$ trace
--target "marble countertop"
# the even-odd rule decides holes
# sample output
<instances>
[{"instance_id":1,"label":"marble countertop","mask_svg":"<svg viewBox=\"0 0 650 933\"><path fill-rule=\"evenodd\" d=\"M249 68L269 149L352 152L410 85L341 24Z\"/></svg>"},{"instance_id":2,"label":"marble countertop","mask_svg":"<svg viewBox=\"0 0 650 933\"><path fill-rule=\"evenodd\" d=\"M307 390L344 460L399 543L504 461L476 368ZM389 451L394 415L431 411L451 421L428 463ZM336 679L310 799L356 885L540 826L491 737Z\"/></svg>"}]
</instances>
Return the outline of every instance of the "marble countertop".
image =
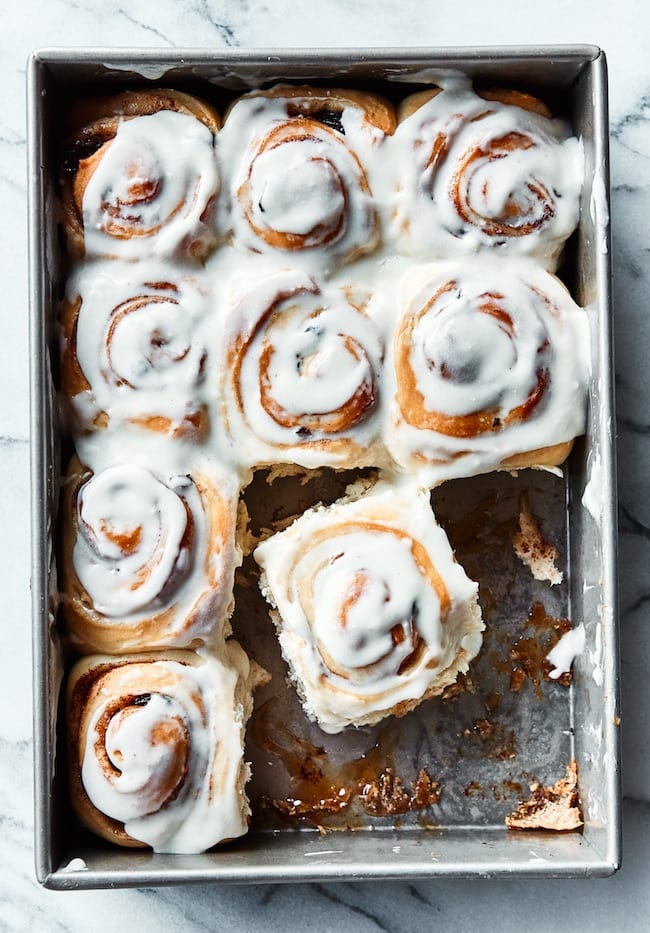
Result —
<instances>
[{"instance_id":1,"label":"marble countertop","mask_svg":"<svg viewBox=\"0 0 650 933\"><path fill-rule=\"evenodd\" d=\"M650 500L647 475L650 462L650 315L647 307L650 261L645 207L650 208L650 68L646 52L650 13L642 0L621 0L613 27L609 5L551 0L535 11L517 0L491 4L469 0L459 8L457 21L449 9L412 0L334 1L302 5L311 11L309 22L289 0L160 0L152 6L144 0L115 5L88 0L22 0L2 28L0 70L4 89L0 131L0 185L5 222L2 255L5 296L1 321L0 470L4 499L5 530L0 545L4 601L5 660L0 692L0 930L80 930L131 930L175 929L284 930L392 930L520 930L585 929L639 931L650 929L650 744L647 739L650 704ZM31 672L29 584L29 539L27 287L27 204L25 160L25 72L27 56L33 48L61 46L204 47L217 51L226 47L422 46L587 43L604 47L609 59L612 161L612 208L619 448L624 831L624 862L621 872L609 880L500 880L491 882L446 880L368 884L359 883L197 888L56 894L39 888L33 867Z\"/></svg>"}]
</instances>

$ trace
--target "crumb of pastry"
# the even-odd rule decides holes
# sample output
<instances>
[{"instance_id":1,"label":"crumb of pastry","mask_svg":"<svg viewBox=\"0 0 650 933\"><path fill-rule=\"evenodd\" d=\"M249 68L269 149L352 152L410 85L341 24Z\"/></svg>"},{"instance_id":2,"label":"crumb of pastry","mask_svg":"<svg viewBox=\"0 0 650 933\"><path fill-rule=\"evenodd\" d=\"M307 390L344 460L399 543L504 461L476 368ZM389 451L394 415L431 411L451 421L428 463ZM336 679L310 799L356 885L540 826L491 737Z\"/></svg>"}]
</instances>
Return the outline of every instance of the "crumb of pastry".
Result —
<instances>
[{"instance_id":1,"label":"crumb of pastry","mask_svg":"<svg viewBox=\"0 0 650 933\"><path fill-rule=\"evenodd\" d=\"M574 759L567 767L566 775L552 786L546 787L538 783L531 785L531 795L529 799L521 803L514 812L505 817L506 827L515 830L543 830L561 832L580 830L584 825L578 792L578 771L577 764Z\"/></svg>"},{"instance_id":2,"label":"crumb of pastry","mask_svg":"<svg viewBox=\"0 0 650 933\"><path fill-rule=\"evenodd\" d=\"M277 479L289 477L300 477L301 486L311 481L322 472L320 468L310 469L298 464L281 462L266 465L264 468L268 471L265 477L265 481L268 485L272 485Z\"/></svg>"},{"instance_id":3,"label":"crumb of pastry","mask_svg":"<svg viewBox=\"0 0 650 933\"><path fill-rule=\"evenodd\" d=\"M520 498L519 532L513 538L513 546L516 554L529 569L536 580L543 581L548 581L553 585L560 584L563 579L563 573L557 569L556 563L558 556L558 551L554 546L544 540L537 520L530 510L527 496L524 492Z\"/></svg>"},{"instance_id":4,"label":"crumb of pastry","mask_svg":"<svg viewBox=\"0 0 650 933\"><path fill-rule=\"evenodd\" d=\"M250 531L250 515L244 498L240 497L238 504L236 531L236 540L244 556L249 556L257 545L258 541L257 537Z\"/></svg>"}]
</instances>

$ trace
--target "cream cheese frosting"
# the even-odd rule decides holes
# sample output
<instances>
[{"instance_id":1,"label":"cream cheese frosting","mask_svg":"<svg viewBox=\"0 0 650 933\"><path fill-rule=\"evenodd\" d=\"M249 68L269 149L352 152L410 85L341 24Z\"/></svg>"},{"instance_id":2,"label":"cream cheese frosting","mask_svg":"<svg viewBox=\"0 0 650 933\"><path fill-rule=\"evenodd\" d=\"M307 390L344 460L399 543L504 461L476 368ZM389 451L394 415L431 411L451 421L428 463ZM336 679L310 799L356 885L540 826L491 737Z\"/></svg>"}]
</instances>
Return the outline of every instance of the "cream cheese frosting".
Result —
<instances>
[{"instance_id":1,"label":"cream cheese frosting","mask_svg":"<svg viewBox=\"0 0 650 933\"><path fill-rule=\"evenodd\" d=\"M434 519L427 492L409 484L396 487L381 483L361 498L308 511L287 529L260 543L253 555L263 571L261 586L267 598L277 610L274 616L281 648L308 715L326 732L337 733L348 726L372 723L391 713L403 714L425 698L441 693L467 667L481 646L483 625L477 599L477 588L456 561L445 534Z\"/></svg>"},{"instance_id":2,"label":"cream cheese frosting","mask_svg":"<svg viewBox=\"0 0 650 933\"><path fill-rule=\"evenodd\" d=\"M242 759L245 723L250 713L249 690L250 665L239 645L230 641L219 655L202 657L176 652L168 658L148 657L109 665L108 671L98 663L112 660L99 657L81 663L84 669L93 664L98 668L97 681L83 716L83 743L79 750L82 787L95 808L110 818L124 824L125 833L159 852L198 853L224 840L245 834L250 810L242 789L249 772Z\"/></svg>"}]
</instances>

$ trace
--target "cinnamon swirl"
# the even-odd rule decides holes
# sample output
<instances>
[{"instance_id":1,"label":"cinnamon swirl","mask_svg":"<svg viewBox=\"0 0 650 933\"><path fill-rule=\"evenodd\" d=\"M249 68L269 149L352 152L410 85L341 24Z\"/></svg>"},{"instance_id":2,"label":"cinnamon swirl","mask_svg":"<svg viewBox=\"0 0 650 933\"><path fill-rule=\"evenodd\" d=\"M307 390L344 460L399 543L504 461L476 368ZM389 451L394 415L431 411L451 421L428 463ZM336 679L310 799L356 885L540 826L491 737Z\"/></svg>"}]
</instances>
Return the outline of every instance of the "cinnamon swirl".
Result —
<instances>
[{"instance_id":1,"label":"cinnamon swirl","mask_svg":"<svg viewBox=\"0 0 650 933\"><path fill-rule=\"evenodd\" d=\"M62 386L71 404L76 427L84 432L126 421L164 434L199 439L205 437L208 429L207 405L201 396L208 358L203 330L210 307L209 297L197 279L185 274L172 274L170 267L144 260L136 265L105 262L80 266L69 282L61 318L62 350Z\"/></svg>"},{"instance_id":2,"label":"cinnamon swirl","mask_svg":"<svg viewBox=\"0 0 650 933\"><path fill-rule=\"evenodd\" d=\"M216 244L214 211L219 182L213 137L219 126L219 116L205 103L175 90L126 92L113 97L83 102L73 111L71 135L66 143L61 182L61 216L69 250L75 256L139 259L145 255L180 256L202 260Z\"/></svg>"},{"instance_id":3,"label":"cinnamon swirl","mask_svg":"<svg viewBox=\"0 0 650 933\"><path fill-rule=\"evenodd\" d=\"M238 644L229 640L217 656L200 656L192 652L151 653L121 659L97 655L77 662L70 675L67 688L67 722L70 792L75 811L86 826L107 840L128 847L150 846L157 852L196 853L246 833L250 811L244 788L250 772L243 758L244 731L252 709L252 692L265 674L248 659Z\"/></svg>"},{"instance_id":4,"label":"cinnamon swirl","mask_svg":"<svg viewBox=\"0 0 650 933\"><path fill-rule=\"evenodd\" d=\"M563 120L555 119L538 99L515 91L484 91L477 95L466 80L455 80L445 87L423 92L406 99L401 106L401 121L394 137L402 150L395 213L396 236L402 238L403 248L422 258L449 258L485 250L496 250L509 256L531 256L552 272L556 267L563 244L577 226L583 170L581 147Z\"/></svg>"},{"instance_id":5,"label":"cinnamon swirl","mask_svg":"<svg viewBox=\"0 0 650 933\"><path fill-rule=\"evenodd\" d=\"M491 263L487 258L423 268L404 289L411 291L396 329L393 352L394 393L386 440L391 453L402 469L418 473L427 486L452 478L525 466L558 466L568 455L573 440L585 427L588 335L586 317L559 281L533 262Z\"/></svg>"},{"instance_id":6,"label":"cinnamon swirl","mask_svg":"<svg viewBox=\"0 0 650 933\"><path fill-rule=\"evenodd\" d=\"M71 462L62 497L61 599L65 623L75 649L83 653L104 652L119 654L162 647L188 647L217 639L229 631L234 570L242 558L235 542L237 487L233 479L223 473L209 478L196 472L179 475L156 474L132 462L109 466L95 474L83 468L76 457Z\"/></svg>"},{"instance_id":7,"label":"cinnamon swirl","mask_svg":"<svg viewBox=\"0 0 650 933\"><path fill-rule=\"evenodd\" d=\"M395 119L391 106L378 96L360 92L280 85L268 91L254 91L237 100L227 113L219 140L219 152L227 177L226 192L231 213L231 237L233 244L257 252L316 253L336 262L349 262L371 251L379 241L378 215L364 164L364 153L373 152L394 129Z\"/></svg>"},{"instance_id":8,"label":"cinnamon swirl","mask_svg":"<svg viewBox=\"0 0 650 933\"><path fill-rule=\"evenodd\" d=\"M228 308L224 326L226 355L221 367L223 400L227 430L238 459L248 466L276 462L292 462L308 467L333 466L344 468L381 462L379 410L384 349L381 334L377 326L378 302L361 289L321 287L305 273L286 271L264 277L251 289L234 297Z\"/></svg>"},{"instance_id":9,"label":"cinnamon swirl","mask_svg":"<svg viewBox=\"0 0 650 933\"><path fill-rule=\"evenodd\" d=\"M272 606L280 644L307 715L329 733L341 732L346 726L372 724L390 714L400 716L455 682L460 671L465 672L481 646L483 625L477 599L477 587L455 561L447 537L434 519L427 493L415 487L392 488L382 483L360 499L308 511L287 529L262 542L253 554L263 571L261 588Z\"/></svg>"}]
</instances>

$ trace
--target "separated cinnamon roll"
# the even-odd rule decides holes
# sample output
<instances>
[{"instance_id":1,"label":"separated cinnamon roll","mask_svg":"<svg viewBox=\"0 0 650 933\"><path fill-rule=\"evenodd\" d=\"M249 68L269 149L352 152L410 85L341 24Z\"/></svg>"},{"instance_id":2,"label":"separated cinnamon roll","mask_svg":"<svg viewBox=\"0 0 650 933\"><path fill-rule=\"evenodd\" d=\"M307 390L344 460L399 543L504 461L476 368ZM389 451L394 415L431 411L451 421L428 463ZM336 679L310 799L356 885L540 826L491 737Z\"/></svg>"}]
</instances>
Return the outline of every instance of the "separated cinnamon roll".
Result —
<instances>
[{"instance_id":1,"label":"separated cinnamon roll","mask_svg":"<svg viewBox=\"0 0 650 933\"><path fill-rule=\"evenodd\" d=\"M359 500L309 510L288 528L263 542L253 553L262 570L261 588L272 607L280 644L307 715L329 733L341 732L345 727L375 723L390 714L400 716L455 682L460 671L465 672L481 646L483 625L477 599L477 587L455 561L447 539L431 512L428 493L414 487L392 488L383 483Z\"/></svg>"},{"instance_id":2,"label":"separated cinnamon roll","mask_svg":"<svg viewBox=\"0 0 650 933\"><path fill-rule=\"evenodd\" d=\"M180 475L155 473L137 464L112 465L95 474L83 468L75 456L71 464L62 495L61 601L66 626L74 646L80 653L104 652L119 654L162 647L188 647L216 640L229 632L234 571L242 557L234 541L238 488L232 477L220 472L209 477L196 472Z\"/></svg>"},{"instance_id":3,"label":"separated cinnamon roll","mask_svg":"<svg viewBox=\"0 0 650 933\"><path fill-rule=\"evenodd\" d=\"M394 129L395 119L391 106L378 96L361 92L280 85L268 91L254 91L237 100L227 114L218 142L222 166L227 176L226 192L231 213L231 236L234 244L256 252L316 253L338 262L349 262L372 250L380 240L378 216L364 163L366 153L373 152Z\"/></svg>"},{"instance_id":4,"label":"separated cinnamon roll","mask_svg":"<svg viewBox=\"0 0 650 933\"><path fill-rule=\"evenodd\" d=\"M246 724L252 709L252 692L265 674L249 660L237 643L225 643L218 656L199 656L192 652L175 651L164 654L143 654L121 659L99 655L80 660L71 671L67 688L67 726L71 799L78 817L94 832L114 843L130 847L150 846L157 852L196 853L246 833L250 811L245 791L250 769L242 757Z\"/></svg>"},{"instance_id":5,"label":"separated cinnamon roll","mask_svg":"<svg viewBox=\"0 0 650 933\"><path fill-rule=\"evenodd\" d=\"M484 259L427 267L404 286L409 295L396 329L393 352L394 393L386 440L390 452L403 469L417 473L428 486L448 479L496 470L532 466L558 466L569 454L573 439L585 430L588 336L586 317L559 280L531 262L494 263Z\"/></svg>"},{"instance_id":6,"label":"separated cinnamon roll","mask_svg":"<svg viewBox=\"0 0 650 933\"><path fill-rule=\"evenodd\" d=\"M556 268L563 244L576 227L579 217L579 198L583 175L582 148L563 121L553 118L542 102L521 92L493 90L475 93L466 81L458 81L408 97L401 106L401 121L394 139L401 150L399 189L395 203L396 235L402 237L405 250L423 258L450 258L488 249L512 256L532 256L552 272Z\"/></svg>"},{"instance_id":7,"label":"separated cinnamon roll","mask_svg":"<svg viewBox=\"0 0 650 933\"><path fill-rule=\"evenodd\" d=\"M81 265L69 282L61 317L62 355L61 373L63 390L70 402L76 428L86 432L126 421L165 434L201 440L208 432L207 406L202 397L207 358L204 324L211 309L208 296L197 280L187 275L172 274L168 266L151 261L134 264L107 262Z\"/></svg>"},{"instance_id":8,"label":"separated cinnamon roll","mask_svg":"<svg viewBox=\"0 0 650 933\"><path fill-rule=\"evenodd\" d=\"M224 416L235 456L246 465L287 462L313 467L328 465L345 468L381 461L379 434L379 398L382 378L383 344L376 322L379 303L361 289L320 287L305 273L288 271L266 276L245 293L234 296L225 316L225 358L221 367Z\"/></svg>"},{"instance_id":9,"label":"separated cinnamon roll","mask_svg":"<svg viewBox=\"0 0 650 933\"><path fill-rule=\"evenodd\" d=\"M72 132L66 142L61 177L61 215L69 250L75 256L139 259L146 255L180 256L202 260L215 245L214 216L219 180L213 139L220 123L217 113L204 102L176 90L125 92L115 96L80 103L71 115Z\"/></svg>"}]
</instances>

